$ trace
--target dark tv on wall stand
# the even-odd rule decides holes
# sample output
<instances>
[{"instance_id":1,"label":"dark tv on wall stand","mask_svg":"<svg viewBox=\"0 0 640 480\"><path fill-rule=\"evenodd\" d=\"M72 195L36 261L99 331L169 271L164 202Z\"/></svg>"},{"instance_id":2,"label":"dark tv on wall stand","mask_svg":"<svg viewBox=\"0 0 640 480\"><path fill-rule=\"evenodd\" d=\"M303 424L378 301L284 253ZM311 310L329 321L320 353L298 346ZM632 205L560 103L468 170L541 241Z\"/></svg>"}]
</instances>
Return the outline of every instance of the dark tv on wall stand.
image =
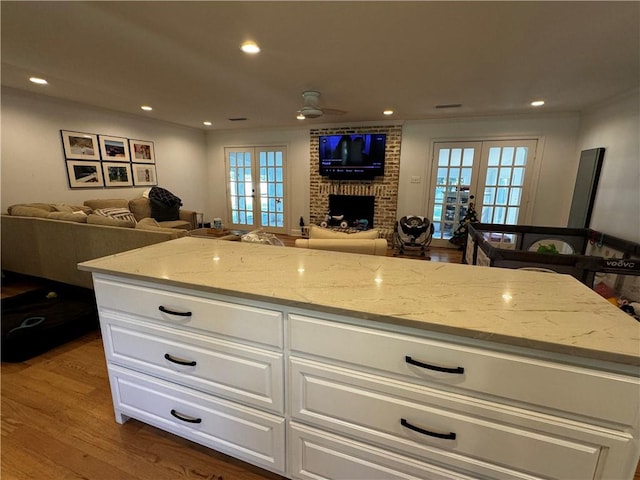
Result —
<instances>
[{"instance_id":1,"label":"dark tv on wall stand","mask_svg":"<svg viewBox=\"0 0 640 480\"><path fill-rule=\"evenodd\" d=\"M319 175L338 180L372 180L375 176L384 176L386 134L378 133L361 133L357 134L329 135L319 137Z\"/></svg>"}]
</instances>

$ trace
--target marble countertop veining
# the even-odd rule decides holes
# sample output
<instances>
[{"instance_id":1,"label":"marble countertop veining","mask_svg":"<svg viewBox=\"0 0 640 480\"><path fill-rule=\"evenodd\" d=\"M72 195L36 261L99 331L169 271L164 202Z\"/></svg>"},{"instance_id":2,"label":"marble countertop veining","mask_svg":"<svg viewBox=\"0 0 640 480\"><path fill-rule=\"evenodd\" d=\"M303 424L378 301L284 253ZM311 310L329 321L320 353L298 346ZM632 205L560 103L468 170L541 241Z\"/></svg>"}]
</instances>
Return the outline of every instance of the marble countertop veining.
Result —
<instances>
[{"instance_id":1,"label":"marble countertop veining","mask_svg":"<svg viewBox=\"0 0 640 480\"><path fill-rule=\"evenodd\" d=\"M79 269L187 288L366 319L519 346L630 365L640 365L640 323L570 276L527 271L431 262L380 256L363 255L187 237L81 263Z\"/></svg>"}]
</instances>

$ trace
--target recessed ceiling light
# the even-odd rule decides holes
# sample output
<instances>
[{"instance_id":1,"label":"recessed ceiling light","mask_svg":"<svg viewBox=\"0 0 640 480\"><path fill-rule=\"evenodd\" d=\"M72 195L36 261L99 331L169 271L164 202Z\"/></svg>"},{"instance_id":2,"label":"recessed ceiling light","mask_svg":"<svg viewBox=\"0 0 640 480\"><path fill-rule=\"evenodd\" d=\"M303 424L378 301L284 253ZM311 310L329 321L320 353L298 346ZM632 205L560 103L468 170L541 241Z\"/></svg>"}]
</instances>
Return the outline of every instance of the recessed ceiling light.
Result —
<instances>
[{"instance_id":1,"label":"recessed ceiling light","mask_svg":"<svg viewBox=\"0 0 640 480\"><path fill-rule=\"evenodd\" d=\"M392 115L394 113L393 110L387 109L388 110L384 110L383 113L385 115Z\"/></svg>"},{"instance_id":2,"label":"recessed ceiling light","mask_svg":"<svg viewBox=\"0 0 640 480\"><path fill-rule=\"evenodd\" d=\"M537 100L539 101L535 101L531 102L531 106L537 107L540 106L544 105L546 103L542 100Z\"/></svg>"},{"instance_id":3,"label":"recessed ceiling light","mask_svg":"<svg viewBox=\"0 0 640 480\"><path fill-rule=\"evenodd\" d=\"M48 82L44 79L36 77L30 77L30 81L37 84L44 85L48 84Z\"/></svg>"},{"instance_id":4,"label":"recessed ceiling light","mask_svg":"<svg viewBox=\"0 0 640 480\"><path fill-rule=\"evenodd\" d=\"M299 120L303 120L307 118L301 113L300 113L295 117Z\"/></svg>"},{"instance_id":5,"label":"recessed ceiling light","mask_svg":"<svg viewBox=\"0 0 640 480\"><path fill-rule=\"evenodd\" d=\"M213 123L209 121L205 121L204 120L203 125L207 126L211 126L212 124Z\"/></svg>"},{"instance_id":6,"label":"recessed ceiling light","mask_svg":"<svg viewBox=\"0 0 640 480\"><path fill-rule=\"evenodd\" d=\"M255 42L251 41L245 41L241 46L241 50L246 53L251 54L255 54L259 53L261 49L260 48Z\"/></svg>"},{"instance_id":7,"label":"recessed ceiling light","mask_svg":"<svg viewBox=\"0 0 640 480\"><path fill-rule=\"evenodd\" d=\"M152 107L147 105L143 105L142 107L141 105L141 109L145 111L151 111L152 109Z\"/></svg>"}]
</instances>

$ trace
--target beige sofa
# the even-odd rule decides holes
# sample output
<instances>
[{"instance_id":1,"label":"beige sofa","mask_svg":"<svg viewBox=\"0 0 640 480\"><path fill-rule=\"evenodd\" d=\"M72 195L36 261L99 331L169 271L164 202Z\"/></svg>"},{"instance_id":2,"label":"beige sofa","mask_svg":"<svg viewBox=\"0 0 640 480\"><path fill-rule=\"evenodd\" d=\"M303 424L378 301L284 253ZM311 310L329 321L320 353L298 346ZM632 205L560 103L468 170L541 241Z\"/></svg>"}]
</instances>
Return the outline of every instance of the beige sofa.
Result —
<instances>
[{"instance_id":1,"label":"beige sofa","mask_svg":"<svg viewBox=\"0 0 640 480\"><path fill-rule=\"evenodd\" d=\"M388 246L386 239L380 238L377 230L370 230L354 233L347 233L339 232L313 225L309 229L309 239L295 239L295 247L354 253L377 255L386 255Z\"/></svg>"},{"instance_id":2,"label":"beige sofa","mask_svg":"<svg viewBox=\"0 0 640 480\"><path fill-rule=\"evenodd\" d=\"M131 200L121 199L102 199L88 200L84 201L84 206L90 207L93 210L109 208L119 208L128 209L133 215L138 222L145 218L152 218L151 207L148 199L144 197L139 197ZM159 225L166 228L177 228L189 230L194 230L197 226L197 215L195 211L183 209L179 210L179 219L170 221L158 221Z\"/></svg>"},{"instance_id":3,"label":"beige sofa","mask_svg":"<svg viewBox=\"0 0 640 480\"><path fill-rule=\"evenodd\" d=\"M119 208L123 201L128 205L128 200L110 199L112 200L86 201L84 206L75 206L38 203L10 206L7 213L1 216L1 260L2 270L43 278L88 288L93 287L90 273L77 270L77 263L185 236L196 221L195 213L187 210L180 212L180 220L171 222L157 222L151 218L129 221L96 214L88 205L93 205L97 208ZM181 228L166 228L166 225L174 225Z\"/></svg>"}]
</instances>

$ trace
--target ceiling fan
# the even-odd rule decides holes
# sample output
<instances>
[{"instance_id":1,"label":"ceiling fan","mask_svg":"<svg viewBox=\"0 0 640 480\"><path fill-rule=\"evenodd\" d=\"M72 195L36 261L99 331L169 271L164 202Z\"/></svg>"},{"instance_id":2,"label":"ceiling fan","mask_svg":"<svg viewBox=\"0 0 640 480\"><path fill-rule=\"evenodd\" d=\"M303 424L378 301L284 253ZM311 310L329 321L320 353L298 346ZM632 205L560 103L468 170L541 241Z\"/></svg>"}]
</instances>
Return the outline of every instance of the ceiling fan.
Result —
<instances>
[{"instance_id":1,"label":"ceiling fan","mask_svg":"<svg viewBox=\"0 0 640 480\"><path fill-rule=\"evenodd\" d=\"M343 110L324 108L320 108L319 103L319 99L320 93L316 91L306 91L302 93L304 101L303 107L298 112L299 117L308 118L317 118L325 114L332 115L341 115L347 112Z\"/></svg>"}]
</instances>

